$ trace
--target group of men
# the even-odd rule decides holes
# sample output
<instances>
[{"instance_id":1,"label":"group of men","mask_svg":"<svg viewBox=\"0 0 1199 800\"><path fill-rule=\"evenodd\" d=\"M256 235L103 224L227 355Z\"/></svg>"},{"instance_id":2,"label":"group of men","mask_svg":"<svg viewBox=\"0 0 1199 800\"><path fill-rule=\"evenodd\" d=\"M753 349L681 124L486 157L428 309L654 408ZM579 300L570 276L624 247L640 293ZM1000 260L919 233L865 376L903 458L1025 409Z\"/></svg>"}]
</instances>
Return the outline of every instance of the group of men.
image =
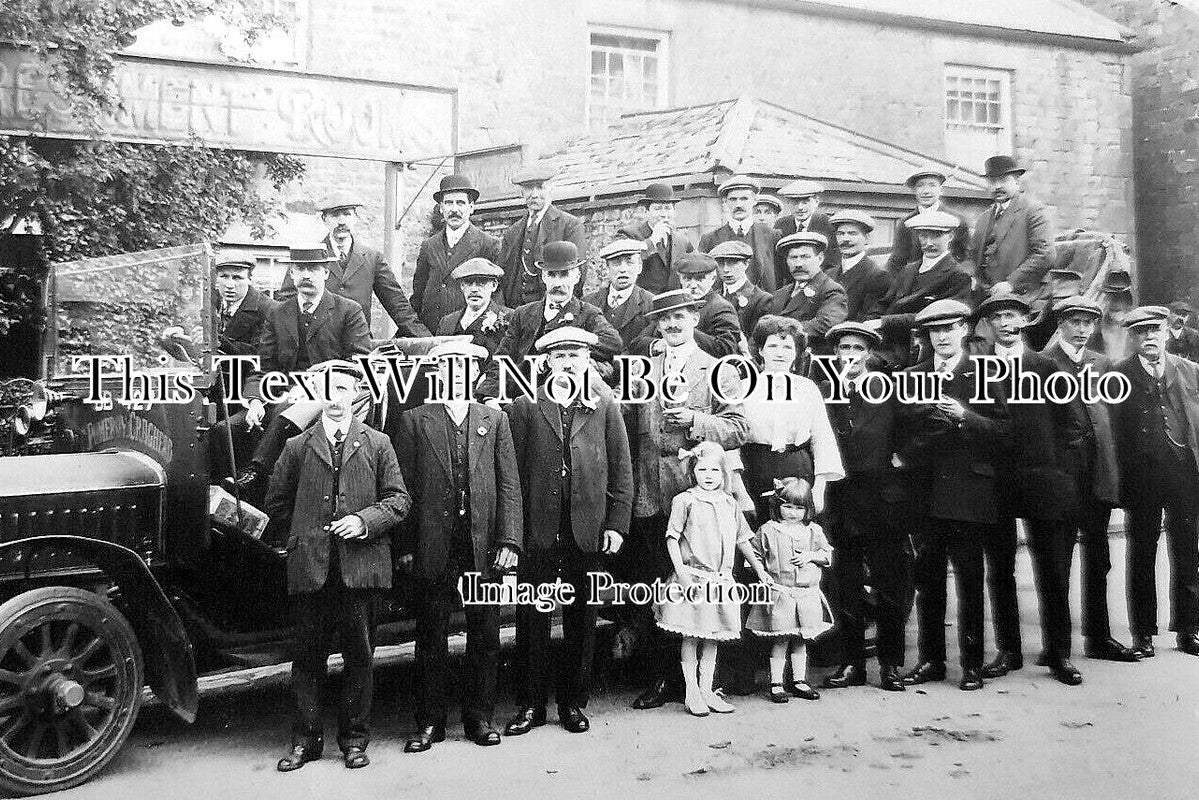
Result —
<instances>
[{"instance_id":1,"label":"group of men","mask_svg":"<svg viewBox=\"0 0 1199 800\"><path fill-rule=\"evenodd\" d=\"M244 421L265 427L249 466L229 482L239 493L270 486L265 507L288 527L289 575L302 633L294 669L298 708L293 750L278 766L292 770L321 755L318 689L326 655L339 638L347 659L338 737L348 767L366 765L371 595L391 582L386 533L394 531L398 561L414 571L418 602L418 730L405 749L423 752L446 737L446 629L460 577L472 571L493 587L515 568L521 584L570 584L577 592L563 607L564 649L551 671L548 610L522 604L518 617L519 710L503 731L520 736L545 723L551 679L562 727L584 732L597 611L587 604L586 576L601 569L646 582L667 573L663 532L671 499L689 485L677 452L706 440L734 450L747 442L749 424L741 410L712 392L708 377L721 356L744 352L764 318L789 317L801 326L810 351L835 355L837 370L811 369L828 402L846 476L831 484L825 520L836 552L830 587L844 662L823 684L836 689L865 683L866 585L877 596L879 683L888 691L946 678L945 630L947 563L955 566L962 690L1024 667L1014 578L1018 520L1024 519L1040 602L1043 664L1065 685L1083 680L1071 660L1070 570L1075 542L1082 542L1083 630L1086 656L1130 662L1153 656L1157 626L1155 556L1164 514L1172 564L1172 626L1180 651L1199 656L1199 368L1172 353L1167 309L1141 306L1123 319L1135 352L1115 366L1088 346L1104 311L1089 298L1062 292L1040 316L1052 329L1035 349L1024 337L1036 316L1025 297L1050 279L1050 231L1045 208L1022 192L1022 167L998 155L985 163L994 201L973 229L939 202L945 174L923 169L908 179L917 200L885 264L867 254L875 222L861 210L819 211L820 185L801 180L780 189L795 211L767 226L758 182L734 175L718 187L728 221L693 245L673 221L678 198L670 184L650 184L639 202L644 216L599 250L608 285L581 298L587 252L580 221L550 202L552 174L538 165L515 176L529 209L498 241L469 222L478 192L464 176L447 176L434 194L446 226L421 244L411 304L380 257L354 237L357 200L342 194L320 204L331 235L319 246L294 249L282 303L247 289L252 262L233 257L218 263L220 351L259 353L264 371L322 369L360 379L346 359L368 351L371 295L378 296L403 336L470 335L435 348L441 384L455 399L406 411L390 440L346 416L344 392L304 419L251 402ZM1132 389L1124 403L1006 403L1009 386L996 381L988 403L975 396L974 329L980 322L1013 372L1064 373L1094 381L1114 368ZM467 653L462 712L467 737L482 746L502 741L493 721L499 614L485 604L467 607ZM1112 638L1107 607L1108 519L1116 506L1128 508L1130 648ZM650 357L649 381L681 374L682 398L619 407L604 384L618 380L612 359L622 352ZM862 387L870 372L942 374L944 395L934 403L869 402ZM501 411L498 355L547 357L536 398L520 398ZM901 674L912 595L917 609L918 663ZM984 664L984 585L989 588L998 654ZM649 709L673 699L669 681L657 680L634 704ZM595 389L561 403L554 387L582 383ZM476 386L449 366L467 361L485 373Z\"/></svg>"}]
</instances>

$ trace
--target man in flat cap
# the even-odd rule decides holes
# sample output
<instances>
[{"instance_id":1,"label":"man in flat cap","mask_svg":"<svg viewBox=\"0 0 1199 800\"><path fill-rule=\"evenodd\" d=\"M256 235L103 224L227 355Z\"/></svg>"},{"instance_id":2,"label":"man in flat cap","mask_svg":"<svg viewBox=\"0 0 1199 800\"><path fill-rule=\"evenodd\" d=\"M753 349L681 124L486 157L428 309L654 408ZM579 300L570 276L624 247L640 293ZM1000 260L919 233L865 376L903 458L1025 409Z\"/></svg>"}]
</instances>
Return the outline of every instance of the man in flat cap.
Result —
<instances>
[{"instance_id":1,"label":"man in flat cap","mask_svg":"<svg viewBox=\"0 0 1199 800\"><path fill-rule=\"evenodd\" d=\"M1048 285L1048 292L1045 298L1033 301L1029 306L1033 309L1032 320L1024 329L1024 338L1028 345L1038 351L1044 350L1057 329L1057 318L1053 308L1059 301L1082 294L1082 275L1074 269L1055 267L1047 271Z\"/></svg>"},{"instance_id":2,"label":"man in flat cap","mask_svg":"<svg viewBox=\"0 0 1199 800\"><path fill-rule=\"evenodd\" d=\"M543 162L524 166L513 175L512 182L520 188L527 210L526 214L517 220L504 231L498 263L505 269L504 297L506 304L515 309L525 303L541 300L544 295L544 287L536 263L544 258L544 248L549 242L566 241L573 243L582 262L580 279L576 286L576 295L580 296L586 279L587 241L582 221L577 217L558 208L552 203L552 182L557 170Z\"/></svg>"},{"instance_id":3,"label":"man in flat cap","mask_svg":"<svg viewBox=\"0 0 1199 800\"><path fill-rule=\"evenodd\" d=\"M830 215L819 209L821 197L824 190L823 185L815 181L800 179L780 187L779 194L792 202L792 213L776 220L775 227L781 237L800 232L813 232L823 234L830 243L835 242L835 232L830 223ZM840 252L831 246L824 255L826 268L836 265L840 259ZM781 284L786 282L788 273L783 263L776 261L777 272Z\"/></svg>"},{"instance_id":4,"label":"man in flat cap","mask_svg":"<svg viewBox=\"0 0 1199 800\"><path fill-rule=\"evenodd\" d=\"M1063 463L1073 480L1075 501L1069 524L1071 532L1077 531L1081 549L1082 627L1085 655L1089 658L1135 663L1140 656L1112 637L1107 599L1107 576L1111 567L1108 528L1112 509L1120 504L1119 471L1110 404L1086 403L1081 395L1069 404L1074 434L1069 440ZM1093 383L1113 368L1107 356L1088 348L1088 343L1095 334L1103 312L1098 303L1078 295L1056 301L1054 312L1057 325L1055 341L1044 352L1058 370L1081 378L1083 370L1089 368Z\"/></svg>"},{"instance_id":5,"label":"man in flat cap","mask_svg":"<svg viewBox=\"0 0 1199 800\"><path fill-rule=\"evenodd\" d=\"M772 292L779 286L782 279L777 275L774 263L774 247L779 235L774 229L755 222L753 218L753 208L760 189L760 183L752 177L737 174L719 184L718 192L726 218L725 224L701 237L698 250L708 254L717 244L735 239L748 243L753 248L753 256L748 273L750 280L767 291Z\"/></svg>"},{"instance_id":6,"label":"man in flat cap","mask_svg":"<svg viewBox=\"0 0 1199 800\"><path fill-rule=\"evenodd\" d=\"M898 455L900 463L916 469L916 485L923 487L923 509L917 526L916 569L919 663L903 677L907 686L946 679L945 628L947 561L953 564L958 600L957 622L962 672L959 689L981 690L984 649L984 541L992 534L999 515L996 480L996 454L1010 446L1011 426L1003 385L989 383L990 403L975 397L975 365L966 352L964 343L969 330L970 307L958 300L936 300L915 315L915 324L927 332L933 356L903 371L913 375L936 373L944 376L938 401L899 405L902 439Z\"/></svg>"},{"instance_id":7,"label":"man in flat cap","mask_svg":"<svg viewBox=\"0 0 1199 800\"><path fill-rule=\"evenodd\" d=\"M875 226L874 220L865 212L848 209L836 213L829 221L834 230L836 247L840 254L839 264L825 266L825 272L845 289L848 301L848 320L862 322L865 317L889 291L892 281L892 275L866 252Z\"/></svg>"},{"instance_id":8,"label":"man in flat cap","mask_svg":"<svg viewBox=\"0 0 1199 800\"><path fill-rule=\"evenodd\" d=\"M970 246L970 228L965 219L944 207L942 200L942 191L947 178L946 174L938 169L923 169L915 172L906 179L906 185L914 192L917 209L904 217L896 227L890 255L885 266L892 275L896 275L909 263L920 258L921 249L913 231L905 224L909 219L924 211L940 211L958 216L959 224L954 230L950 243L949 251L958 262L965 262Z\"/></svg>"},{"instance_id":9,"label":"man in flat cap","mask_svg":"<svg viewBox=\"0 0 1199 800\"><path fill-rule=\"evenodd\" d=\"M330 232L323 242L333 258L328 264L329 277L325 284L326 290L352 300L361 307L369 328L372 324L372 296L377 297L395 324L399 336L430 336L428 327L420 321L395 275L381 253L362 243L356 233L361 221L357 210L364 204L350 191L338 191L321 199L317 204L323 222ZM297 293L289 271L275 297L279 300L286 300Z\"/></svg>"},{"instance_id":10,"label":"man in flat cap","mask_svg":"<svg viewBox=\"0 0 1199 800\"><path fill-rule=\"evenodd\" d=\"M834 325L846 320L848 315L848 301L844 288L823 270L824 253L829 243L823 234L816 232L799 232L782 237L776 245L791 277L790 282L773 293L768 313L794 319L802 325L810 346L816 348L822 346L824 334Z\"/></svg>"},{"instance_id":11,"label":"man in flat cap","mask_svg":"<svg viewBox=\"0 0 1199 800\"><path fill-rule=\"evenodd\" d=\"M507 414L471 401L473 387L467 385L466 368L471 359L480 368L490 354L478 344L449 341L432 349L427 356L438 361L439 399L403 412L396 444L401 472L412 496L414 511L400 527L399 546L402 563L411 568L416 582L417 734L406 742L405 752L423 752L446 737L447 692L451 685L448 668L447 636L451 613L462 604L458 583L473 572L479 585L493 584L515 567L524 537L521 491L513 441ZM462 714L466 738L481 746L499 745L501 736L492 726L500 653L498 604L463 604L467 637Z\"/></svg>"},{"instance_id":12,"label":"man in flat cap","mask_svg":"<svg viewBox=\"0 0 1199 800\"><path fill-rule=\"evenodd\" d=\"M717 358L739 352L742 346L742 336L739 318L733 306L715 291L717 263L710 255L702 252L690 254L682 259L677 270L683 290L702 303L694 338L700 348ZM644 334L629 346L629 352L655 354L661 346L660 332L652 326L647 328Z\"/></svg>"},{"instance_id":13,"label":"man in flat cap","mask_svg":"<svg viewBox=\"0 0 1199 800\"><path fill-rule=\"evenodd\" d=\"M771 295L749 280L747 273L753 254L752 248L746 243L737 239L716 245L709 254L716 261L720 295L734 307L738 315L742 332L747 339L751 336L758 320L768 312Z\"/></svg>"},{"instance_id":14,"label":"man in flat cap","mask_svg":"<svg viewBox=\"0 0 1199 800\"><path fill-rule=\"evenodd\" d=\"M998 653L995 659L983 667L983 678L993 679L1022 668L1024 663L1016 582L1017 518L1025 521L1038 594L1045 664L1055 679L1069 686L1081 683L1081 674L1069 660L1072 653L1069 582L1077 530L1069 524L1074 512L1076 486L1067 468L1067 450L1078 435L1069 405L1044 398L1011 404L1012 447L1001 455L998 479L1000 518L991 535L984 540L986 572ZM1031 348L1021 337L1031 309L1023 299L1013 294L993 294L981 303L976 316L986 321L994 340L986 353L1005 359L1012 374L1033 373L1043 387L1058 369L1054 361Z\"/></svg>"},{"instance_id":15,"label":"man in flat cap","mask_svg":"<svg viewBox=\"0 0 1199 800\"><path fill-rule=\"evenodd\" d=\"M663 345L651 358L651 367L646 379L652 386L661 387L665 375L682 375L682 385L672 398L659 394L648 402L633 404L629 427L630 440L636 443L635 496L633 527L628 549L618 565L621 579L648 583L668 577L672 569L664 535L673 497L691 486L685 463L678 458L679 449L689 449L702 441L711 441L730 451L746 442L750 428L739 406L723 402L712 393L711 374L717 359L700 347L695 336L704 301L681 288L655 295L651 313ZM652 616L645 620L654 667L652 684L633 702L634 708L647 709L683 699L683 680L676 660L666 656L673 643L652 622ZM742 395L733 370L725 369L718 377L723 394L730 398Z\"/></svg>"},{"instance_id":16,"label":"man in flat cap","mask_svg":"<svg viewBox=\"0 0 1199 800\"><path fill-rule=\"evenodd\" d=\"M450 273L450 279L458 285L465 301L464 308L444 315L435 329L438 336L470 334L474 344L484 347L488 353L486 363L498 348L507 324L507 315L512 311L494 298L504 274L500 267L485 258L477 257L463 262Z\"/></svg>"},{"instance_id":17,"label":"man in flat cap","mask_svg":"<svg viewBox=\"0 0 1199 800\"><path fill-rule=\"evenodd\" d=\"M1170 630L1175 632L1179 651L1199 656L1199 459L1199 366L1166 351L1168 310L1159 306L1140 306L1123 320L1135 352L1116 367L1131 383L1131 394L1121 403L1113 405L1123 502L1127 510L1129 617L1134 649L1145 658L1154 656L1153 636L1158 632L1156 569L1156 554L1164 516L1171 563L1171 607Z\"/></svg>"},{"instance_id":18,"label":"man in flat cap","mask_svg":"<svg viewBox=\"0 0 1199 800\"><path fill-rule=\"evenodd\" d=\"M272 521L290 532L287 547L288 592L292 596L296 621L295 656L292 665L292 682L296 703L291 752L277 762L279 772L292 771L321 756L323 748L322 693L329 653L339 648L345 661L336 737L347 769L368 766L369 723L373 681L372 668L376 609L380 593L392 586L391 531L408 513L410 501L390 439L353 418L352 407L363 374L355 363L336 361L326 365L330 395L323 400L319 422L286 443L270 482L265 508Z\"/></svg>"},{"instance_id":19,"label":"man in flat cap","mask_svg":"<svg viewBox=\"0 0 1199 800\"><path fill-rule=\"evenodd\" d=\"M471 223L470 218L479 193L470 179L462 175L449 175L441 179L438 190L432 194L445 224L443 228L423 241L418 254L413 284L413 304L423 324L434 331L444 316L462 309L465 305L463 293L451 274L457 267L471 259L480 257L496 263L500 257L500 242Z\"/></svg>"},{"instance_id":20,"label":"man in flat cap","mask_svg":"<svg viewBox=\"0 0 1199 800\"><path fill-rule=\"evenodd\" d=\"M589 365L598 340L594 333L574 326L563 326L543 334L534 345L547 354L550 374L534 401L522 395L508 408L524 500L525 543L518 580L537 586L562 581L574 588L574 599L563 607L563 649L557 661L555 697L560 725L570 733L581 733L590 729L585 710L589 697L598 604L591 603L589 574L601 570L605 556L618 554L629 532L633 493L633 478L628 437L620 408L609 389L591 374ZM525 605L518 608L517 657L522 671L518 693L519 710L506 727L505 735L522 735L545 723L551 672L550 633L552 610ZM581 393L583 381L589 381L590 393Z\"/></svg>"},{"instance_id":21,"label":"man in flat cap","mask_svg":"<svg viewBox=\"0 0 1199 800\"><path fill-rule=\"evenodd\" d=\"M782 202L777 197L767 194L759 194L753 208L755 222L773 228L783 210Z\"/></svg>"},{"instance_id":22,"label":"man in flat cap","mask_svg":"<svg viewBox=\"0 0 1199 800\"><path fill-rule=\"evenodd\" d=\"M598 341L588 349L603 377L608 378L612 371L612 358L623 350L623 343L618 333L599 308L576 297L574 291L581 278L582 261L573 242L557 241L544 245L543 258L534 264L545 286L544 298L518 307L509 314L507 326L495 355L512 359L519 368L525 356L539 354L536 343L547 333L561 327L581 328L595 335ZM501 372L498 360L493 360L479 389L479 398L486 400L497 399Z\"/></svg>"},{"instance_id":23,"label":"man in flat cap","mask_svg":"<svg viewBox=\"0 0 1199 800\"><path fill-rule=\"evenodd\" d=\"M648 252L646 242L624 238L618 238L601 249L598 256L605 262L609 280L607 286L585 296L584 301L602 310L603 314L617 331L626 347L641 336L652 323L647 314L652 302L653 295L637 283L643 268L643 256Z\"/></svg>"},{"instance_id":24,"label":"man in flat cap","mask_svg":"<svg viewBox=\"0 0 1199 800\"><path fill-rule=\"evenodd\" d=\"M1194 313L1192 307L1184 301L1177 301L1168 306L1169 315L1167 322L1169 337L1167 343L1167 352L1180 356L1194 362L1199 362L1199 330L1187 323Z\"/></svg>"},{"instance_id":25,"label":"man in flat cap","mask_svg":"<svg viewBox=\"0 0 1199 800\"><path fill-rule=\"evenodd\" d=\"M667 183L654 183L647 186L644 195L638 200L638 206L644 211L644 220L619 229L617 237L645 241L650 246L643 257L643 267L637 282L639 286L654 294L681 286L675 271L679 261L694 250L692 243L684 233L676 228L675 216L679 198L674 191L673 186Z\"/></svg>"},{"instance_id":26,"label":"man in flat cap","mask_svg":"<svg viewBox=\"0 0 1199 800\"><path fill-rule=\"evenodd\" d=\"M883 335L883 344L879 349L879 356L889 367L901 367L922 359L912 353L919 342L913 336L916 314L935 301L945 299L969 302L972 296L970 276L953 257L948 250L958 219L944 212L927 211L913 217L905 223L915 234L920 244L922 258L907 265L895 279L889 291L867 315L866 324Z\"/></svg>"},{"instance_id":27,"label":"man in flat cap","mask_svg":"<svg viewBox=\"0 0 1199 800\"><path fill-rule=\"evenodd\" d=\"M983 294L992 290L1027 295L1036 294L1048 268L1054 234L1047 210L1042 204L1027 195L1022 184L1022 177L1026 171L1011 156L997 155L985 160L985 173L994 202L977 220L971 245L971 257L974 279Z\"/></svg>"},{"instance_id":28,"label":"man in flat cap","mask_svg":"<svg viewBox=\"0 0 1199 800\"><path fill-rule=\"evenodd\" d=\"M897 402L892 395L880 403L865 399L862 389L874 348L882 341L878 334L858 322L848 321L832 326L825 336L837 359L839 375L828 374L819 384L826 401L836 397L840 402L827 402L829 416L839 447L847 476L829 485L827 532L836 551L832 569L836 580L831 599L841 642L842 664L822 682L829 689L866 685L866 586L868 581L876 597L879 686L886 691L904 691L900 669L904 664L905 628L913 600L911 532L915 522L916 494L909 471L897 469L894 456L898 445L896 423Z\"/></svg>"}]
</instances>

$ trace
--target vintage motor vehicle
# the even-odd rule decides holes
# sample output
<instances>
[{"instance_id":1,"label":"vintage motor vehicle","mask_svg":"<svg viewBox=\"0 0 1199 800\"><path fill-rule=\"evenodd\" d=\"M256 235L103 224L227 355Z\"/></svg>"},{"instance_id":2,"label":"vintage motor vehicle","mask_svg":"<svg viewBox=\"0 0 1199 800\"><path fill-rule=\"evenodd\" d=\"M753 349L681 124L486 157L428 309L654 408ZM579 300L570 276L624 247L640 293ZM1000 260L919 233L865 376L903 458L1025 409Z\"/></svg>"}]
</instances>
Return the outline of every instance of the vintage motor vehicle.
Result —
<instances>
[{"instance_id":1,"label":"vintage motor vehicle","mask_svg":"<svg viewBox=\"0 0 1199 800\"><path fill-rule=\"evenodd\" d=\"M191 723L198 712L198 675L288 661L289 629L284 550L234 527L215 525L209 515L210 449L224 445L211 432L221 408L206 397L211 372L192 366L165 363L157 332L173 324L192 332L197 349L208 353L210 250L198 245L59 265L50 293L43 379L14 378L0 383L0 790L6 794L36 794L77 786L98 772L120 749L136 721L145 684L176 716ZM186 373L200 391L189 403L89 403L90 376L71 370L74 355L129 355L136 369L165 382ZM404 581L399 580L379 635L381 645L412 637ZM385 428L402 406L397 404L373 423ZM120 398L121 380L105 379L102 386ZM429 343L408 341L414 351Z\"/></svg>"}]
</instances>

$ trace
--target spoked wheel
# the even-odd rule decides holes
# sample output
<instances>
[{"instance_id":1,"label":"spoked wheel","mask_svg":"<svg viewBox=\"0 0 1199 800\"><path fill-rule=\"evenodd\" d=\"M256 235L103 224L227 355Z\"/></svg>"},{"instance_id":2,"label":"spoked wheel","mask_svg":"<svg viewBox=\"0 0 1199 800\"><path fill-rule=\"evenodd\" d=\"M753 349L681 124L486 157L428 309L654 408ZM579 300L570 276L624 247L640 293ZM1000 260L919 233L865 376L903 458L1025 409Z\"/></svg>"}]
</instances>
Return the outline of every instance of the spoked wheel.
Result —
<instances>
[{"instance_id":1,"label":"spoked wheel","mask_svg":"<svg viewBox=\"0 0 1199 800\"><path fill-rule=\"evenodd\" d=\"M137 717L142 692L143 668L141 653L131 625L112 604L99 595L71 587L47 587L26 592L0 605L0 790L25 795L61 790L86 782L115 755L126 740Z\"/></svg>"}]
</instances>

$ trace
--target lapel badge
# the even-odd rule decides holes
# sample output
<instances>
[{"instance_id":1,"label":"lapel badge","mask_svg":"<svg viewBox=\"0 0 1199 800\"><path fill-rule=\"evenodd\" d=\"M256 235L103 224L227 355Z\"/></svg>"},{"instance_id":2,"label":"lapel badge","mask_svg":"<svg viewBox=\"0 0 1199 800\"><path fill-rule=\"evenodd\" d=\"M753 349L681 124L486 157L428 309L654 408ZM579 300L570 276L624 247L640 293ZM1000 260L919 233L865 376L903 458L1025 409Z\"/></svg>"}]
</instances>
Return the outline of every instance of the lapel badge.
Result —
<instances>
[{"instance_id":1,"label":"lapel badge","mask_svg":"<svg viewBox=\"0 0 1199 800\"><path fill-rule=\"evenodd\" d=\"M477 435L483 436L487 434L488 430L485 426L481 426L477 428Z\"/></svg>"},{"instance_id":2,"label":"lapel badge","mask_svg":"<svg viewBox=\"0 0 1199 800\"><path fill-rule=\"evenodd\" d=\"M748 305L748 299L743 295L738 296L738 305L743 308Z\"/></svg>"},{"instance_id":3,"label":"lapel badge","mask_svg":"<svg viewBox=\"0 0 1199 800\"><path fill-rule=\"evenodd\" d=\"M802 290L803 294L808 297L811 298L815 296L815 290L809 286L805 286Z\"/></svg>"}]
</instances>

